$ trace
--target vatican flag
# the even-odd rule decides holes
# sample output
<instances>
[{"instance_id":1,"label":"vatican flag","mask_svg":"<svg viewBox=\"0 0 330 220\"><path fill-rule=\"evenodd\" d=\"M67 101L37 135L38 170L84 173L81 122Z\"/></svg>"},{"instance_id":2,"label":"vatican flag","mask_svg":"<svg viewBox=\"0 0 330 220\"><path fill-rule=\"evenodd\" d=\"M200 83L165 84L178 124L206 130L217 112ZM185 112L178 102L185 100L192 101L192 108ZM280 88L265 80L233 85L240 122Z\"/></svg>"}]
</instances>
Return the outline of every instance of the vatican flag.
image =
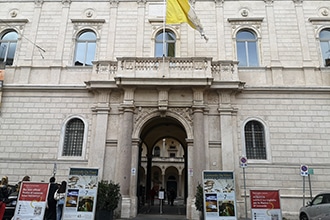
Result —
<instances>
[{"instance_id":1,"label":"vatican flag","mask_svg":"<svg viewBox=\"0 0 330 220\"><path fill-rule=\"evenodd\" d=\"M188 0L167 0L166 7L166 24L172 24L187 23L193 28L199 31L202 37L206 40L208 40L204 32L203 27L193 8L189 3Z\"/></svg>"}]
</instances>

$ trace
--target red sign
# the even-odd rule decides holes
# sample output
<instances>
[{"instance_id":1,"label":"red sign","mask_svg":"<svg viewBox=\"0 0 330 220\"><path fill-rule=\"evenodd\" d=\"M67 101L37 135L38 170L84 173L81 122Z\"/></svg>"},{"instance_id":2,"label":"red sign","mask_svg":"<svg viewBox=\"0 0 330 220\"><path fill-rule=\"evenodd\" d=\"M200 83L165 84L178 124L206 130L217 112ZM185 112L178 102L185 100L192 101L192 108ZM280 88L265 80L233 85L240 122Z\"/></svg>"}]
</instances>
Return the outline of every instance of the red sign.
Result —
<instances>
[{"instance_id":1,"label":"red sign","mask_svg":"<svg viewBox=\"0 0 330 220\"><path fill-rule=\"evenodd\" d=\"M47 183L27 182L22 182L19 196L19 200L22 201L28 201L45 202L47 198L49 184Z\"/></svg>"},{"instance_id":2,"label":"red sign","mask_svg":"<svg viewBox=\"0 0 330 220\"><path fill-rule=\"evenodd\" d=\"M280 202L279 191L277 190L250 190L251 208L254 209L280 209Z\"/></svg>"}]
</instances>

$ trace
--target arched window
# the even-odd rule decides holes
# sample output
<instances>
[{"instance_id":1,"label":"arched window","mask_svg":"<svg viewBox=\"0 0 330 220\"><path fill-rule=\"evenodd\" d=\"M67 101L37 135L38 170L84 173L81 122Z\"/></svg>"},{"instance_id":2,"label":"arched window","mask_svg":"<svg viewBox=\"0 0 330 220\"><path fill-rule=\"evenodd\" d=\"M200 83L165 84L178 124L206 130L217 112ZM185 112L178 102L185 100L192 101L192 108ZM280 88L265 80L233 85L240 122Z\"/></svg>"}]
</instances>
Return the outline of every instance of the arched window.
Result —
<instances>
[{"instance_id":1,"label":"arched window","mask_svg":"<svg viewBox=\"0 0 330 220\"><path fill-rule=\"evenodd\" d=\"M237 50L237 57L239 62L238 66L247 67L255 67L259 66L259 62L257 46L257 39L256 34L249 30L240 30L237 34L236 38Z\"/></svg>"},{"instance_id":2,"label":"arched window","mask_svg":"<svg viewBox=\"0 0 330 220\"><path fill-rule=\"evenodd\" d=\"M96 34L92 31L84 31L79 34L76 40L76 47L74 65L77 66L92 66L92 61L94 60L96 49Z\"/></svg>"},{"instance_id":3,"label":"arched window","mask_svg":"<svg viewBox=\"0 0 330 220\"><path fill-rule=\"evenodd\" d=\"M156 157L160 157L160 150L159 146L156 146L154 149L154 156Z\"/></svg>"},{"instance_id":4,"label":"arched window","mask_svg":"<svg viewBox=\"0 0 330 220\"><path fill-rule=\"evenodd\" d=\"M5 62L7 66L8 65L13 65L14 56L15 54L18 37L18 36L17 32L13 31L7 31L9 32L5 32L1 37L0 44L0 62Z\"/></svg>"},{"instance_id":5,"label":"arched window","mask_svg":"<svg viewBox=\"0 0 330 220\"><path fill-rule=\"evenodd\" d=\"M325 62L325 66L330 66L330 29L325 29L321 31L319 37L320 41L320 45L322 54L323 61ZM325 59L329 59L328 61Z\"/></svg>"},{"instance_id":6,"label":"arched window","mask_svg":"<svg viewBox=\"0 0 330 220\"><path fill-rule=\"evenodd\" d=\"M255 120L253 120L248 122L245 126L244 130L245 134L245 141L246 155L248 159L259 159L266 160L267 158L266 152L265 133L264 126L259 122Z\"/></svg>"},{"instance_id":7,"label":"arched window","mask_svg":"<svg viewBox=\"0 0 330 220\"><path fill-rule=\"evenodd\" d=\"M161 31L156 35L155 42L155 57L162 57L164 53L165 58L166 57L175 57L175 51L176 37L174 33L171 31L167 30L164 32L165 31Z\"/></svg>"},{"instance_id":8,"label":"arched window","mask_svg":"<svg viewBox=\"0 0 330 220\"><path fill-rule=\"evenodd\" d=\"M83 145L84 141L84 131L85 127L84 123L81 119L77 118L73 118L67 122L65 129L64 139L63 146L62 156L82 156Z\"/></svg>"}]
</instances>

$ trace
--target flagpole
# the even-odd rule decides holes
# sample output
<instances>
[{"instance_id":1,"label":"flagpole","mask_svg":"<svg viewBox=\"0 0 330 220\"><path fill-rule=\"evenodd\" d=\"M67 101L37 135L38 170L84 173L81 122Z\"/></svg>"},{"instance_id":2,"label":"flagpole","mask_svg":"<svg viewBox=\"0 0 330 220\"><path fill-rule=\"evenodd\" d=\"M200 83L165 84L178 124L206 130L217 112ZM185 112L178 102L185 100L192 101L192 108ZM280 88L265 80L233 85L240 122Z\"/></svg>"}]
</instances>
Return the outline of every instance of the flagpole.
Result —
<instances>
[{"instance_id":1,"label":"flagpole","mask_svg":"<svg viewBox=\"0 0 330 220\"><path fill-rule=\"evenodd\" d=\"M163 58L162 56L163 64L163 77L165 77L165 48L166 50L165 43L165 36L166 30L165 32L166 16L166 0L163 1L164 7L164 13L163 28Z\"/></svg>"}]
</instances>

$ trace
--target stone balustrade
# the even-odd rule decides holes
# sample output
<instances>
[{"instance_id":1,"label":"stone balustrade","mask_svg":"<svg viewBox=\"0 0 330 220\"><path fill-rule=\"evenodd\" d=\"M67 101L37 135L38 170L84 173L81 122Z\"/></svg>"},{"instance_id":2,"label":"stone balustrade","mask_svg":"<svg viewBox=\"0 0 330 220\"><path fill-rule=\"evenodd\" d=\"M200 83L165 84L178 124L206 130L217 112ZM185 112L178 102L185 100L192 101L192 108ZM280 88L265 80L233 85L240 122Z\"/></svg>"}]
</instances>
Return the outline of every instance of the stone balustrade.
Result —
<instances>
[{"instance_id":1,"label":"stone balustrade","mask_svg":"<svg viewBox=\"0 0 330 220\"><path fill-rule=\"evenodd\" d=\"M231 61L212 61L212 58L204 57L175 58L171 57L147 58L133 57L122 57L116 59L119 61L95 61L93 64L93 69L92 80L113 80L116 78L157 78L190 79L212 79L215 81L239 81L237 64L239 62Z\"/></svg>"}]
</instances>

